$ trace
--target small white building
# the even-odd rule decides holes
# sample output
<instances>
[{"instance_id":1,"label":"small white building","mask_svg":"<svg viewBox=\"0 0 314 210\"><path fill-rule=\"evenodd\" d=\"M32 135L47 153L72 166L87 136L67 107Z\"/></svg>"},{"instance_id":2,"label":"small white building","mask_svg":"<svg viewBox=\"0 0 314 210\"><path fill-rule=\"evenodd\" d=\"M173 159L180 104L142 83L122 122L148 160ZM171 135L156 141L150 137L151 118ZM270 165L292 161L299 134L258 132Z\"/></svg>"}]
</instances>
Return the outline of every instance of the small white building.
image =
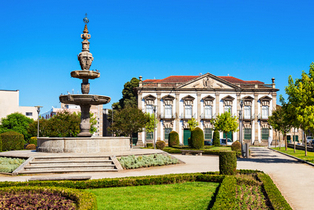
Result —
<instances>
[{"instance_id":1,"label":"small white building","mask_svg":"<svg viewBox=\"0 0 314 210\"><path fill-rule=\"evenodd\" d=\"M33 106L19 106L19 90L0 90L0 119L5 118L6 116L16 112L20 113L26 116L35 120L39 119L38 118L37 108Z\"/></svg>"}]
</instances>

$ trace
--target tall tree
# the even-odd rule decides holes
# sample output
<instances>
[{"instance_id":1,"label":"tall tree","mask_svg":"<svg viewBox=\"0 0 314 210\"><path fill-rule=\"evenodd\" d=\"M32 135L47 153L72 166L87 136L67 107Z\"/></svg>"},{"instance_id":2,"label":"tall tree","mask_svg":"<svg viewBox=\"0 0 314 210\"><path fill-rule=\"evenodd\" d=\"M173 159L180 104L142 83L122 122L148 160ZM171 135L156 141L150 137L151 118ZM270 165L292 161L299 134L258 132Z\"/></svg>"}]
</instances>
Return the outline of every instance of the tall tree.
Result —
<instances>
[{"instance_id":1,"label":"tall tree","mask_svg":"<svg viewBox=\"0 0 314 210\"><path fill-rule=\"evenodd\" d=\"M196 120L196 119L192 117L189 121L188 119L188 123L191 131L193 131L199 124Z\"/></svg>"},{"instance_id":2,"label":"tall tree","mask_svg":"<svg viewBox=\"0 0 314 210\"><path fill-rule=\"evenodd\" d=\"M233 132L237 131L238 125L237 118L236 116L232 116L230 112L225 112L223 113L218 115L215 119L211 120L211 122L214 126L215 130L221 131L221 132L225 133L225 134L227 138L227 133L232 132Z\"/></svg>"},{"instance_id":3,"label":"tall tree","mask_svg":"<svg viewBox=\"0 0 314 210\"><path fill-rule=\"evenodd\" d=\"M122 92L122 97L119 101L119 104L115 103L114 104L115 107L119 108L123 108L127 106L130 106L137 107L138 104L137 99L137 92L136 87L140 86L139 85L139 79L138 79L134 77L132 79L124 84L124 88Z\"/></svg>"},{"instance_id":4,"label":"tall tree","mask_svg":"<svg viewBox=\"0 0 314 210\"><path fill-rule=\"evenodd\" d=\"M24 135L24 139L27 140L32 136L28 133L28 128L31 123L35 121L34 120L23 115L24 114L18 113L13 113L4 118L2 118L1 121L0 129L0 133L2 133L6 132L10 130L15 131L19 133Z\"/></svg>"},{"instance_id":5,"label":"tall tree","mask_svg":"<svg viewBox=\"0 0 314 210\"><path fill-rule=\"evenodd\" d=\"M142 112L143 111L135 107L129 106L127 106L123 109L119 110L115 113L113 122L109 128L108 129L113 131L117 136L123 135L124 134L130 137L130 145L132 148L132 135L133 133L142 132L145 127L146 123L149 121L149 117Z\"/></svg>"},{"instance_id":6,"label":"tall tree","mask_svg":"<svg viewBox=\"0 0 314 210\"><path fill-rule=\"evenodd\" d=\"M285 90L288 97L288 104L290 104L290 108L292 107L295 113L296 117L296 124L300 125L301 129L303 129L304 133L305 156L307 156L307 142L306 137L310 131L314 129L314 71L314 63L311 63L310 68L308 74L303 71L301 75L301 79L296 79L295 82L290 74L288 81L288 86L286 86Z\"/></svg>"}]
</instances>

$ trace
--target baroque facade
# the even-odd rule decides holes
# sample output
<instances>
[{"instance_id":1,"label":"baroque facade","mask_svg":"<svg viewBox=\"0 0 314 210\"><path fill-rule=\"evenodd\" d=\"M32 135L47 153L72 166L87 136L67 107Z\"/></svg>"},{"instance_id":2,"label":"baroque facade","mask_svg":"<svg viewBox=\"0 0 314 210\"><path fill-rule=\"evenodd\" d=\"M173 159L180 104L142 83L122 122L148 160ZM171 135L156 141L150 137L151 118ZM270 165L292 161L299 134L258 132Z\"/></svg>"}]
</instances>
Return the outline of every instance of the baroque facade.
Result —
<instances>
[{"instance_id":1,"label":"baroque facade","mask_svg":"<svg viewBox=\"0 0 314 210\"><path fill-rule=\"evenodd\" d=\"M178 132L181 145L187 145L187 140L190 136L190 132L188 122L193 116L198 122L200 127L204 132L205 141L211 140L213 136L213 126L210 121L216 117L217 115L226 111L230 111L233 116L239 117L240 101L243 100L242 117L243 127L242 131L244 142L256 145L262 144L266 145L269 137L273 138L274 133L267 121L268 117L276 106L277 89L275 87L275 80L273 77L270 85L260 81L246 81L230 76L217 76L208 73L198 76L172 76L162 79L147 79L143 81L141 76L138 89L138 108L144 112L155 113L158 123L155 130L155 134L143 132L139 133L137 145L144 145L153 141L162 140L168 142L169 133L173 130ZM233 141L239 140L239 132L228 133L227 137ZM225 138L224 134L220 132L220 138Z\"/></svg>"}]
</instances>

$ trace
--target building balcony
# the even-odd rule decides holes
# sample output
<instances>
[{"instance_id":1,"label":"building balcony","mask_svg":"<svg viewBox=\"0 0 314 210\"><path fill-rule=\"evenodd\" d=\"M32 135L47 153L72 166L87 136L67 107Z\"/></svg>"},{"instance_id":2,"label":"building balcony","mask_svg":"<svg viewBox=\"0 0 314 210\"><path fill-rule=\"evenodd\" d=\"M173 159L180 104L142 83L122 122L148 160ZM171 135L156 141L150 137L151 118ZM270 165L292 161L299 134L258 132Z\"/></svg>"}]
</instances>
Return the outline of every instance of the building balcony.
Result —
<instances>
[{"instance_id":1,"label":"building balcony","mask_svg":"<svg viewBox=\"0 0 314 210\"><path fill-rule=\"evenodd\" d=\"M192 118L192 117L195 118L196 118L196 114L195 113L192 115L186 115L182 113L181 112L180 119L184 120L188 120Z\"/></svg>"},{"instance_id":2,"label":"building balcony","mask_svg":"<svg viewBox=\"0 0 314 210\"><path fill-rule=\"evenodd\" d=\"M208 120L215 119L216 118L216 114L210 115L205 115L203 112L201 115L201 119L204 120Z\"/></svg>"},{"instance_id":3,"label":"building balcony","mask_svg":"<svg viewBox=\"0 0 314 210\"><path fill-rule=\"evenodd\" d=\"M159 115L160 119L167 119L172 120L177 118L177 114L175 113L174 113L171 115L165 115L164 113Z\"/></svg>"},{"instance_id":4,"label":"building balcony","mask_svg":"<svg viewBox=\"0 0 314 210\"><path fill-rule=\"evenodd\" d=\"M253 121L255 118L255 114L251 114L253 115L245 116L242 115L242 119L240 120L247 121Z\"/></svg>"},{"instance_id":5,"label":"building balcony","mask_svg":"<svg viewBox=\"0 0 314 210\"><path fill-rule=\"evenodd\" d=\"M258 120L266 120L264 121L268 120L268 117L270 116L264 116L260 114L258 116Z\"/></svg>"}]
</instances>

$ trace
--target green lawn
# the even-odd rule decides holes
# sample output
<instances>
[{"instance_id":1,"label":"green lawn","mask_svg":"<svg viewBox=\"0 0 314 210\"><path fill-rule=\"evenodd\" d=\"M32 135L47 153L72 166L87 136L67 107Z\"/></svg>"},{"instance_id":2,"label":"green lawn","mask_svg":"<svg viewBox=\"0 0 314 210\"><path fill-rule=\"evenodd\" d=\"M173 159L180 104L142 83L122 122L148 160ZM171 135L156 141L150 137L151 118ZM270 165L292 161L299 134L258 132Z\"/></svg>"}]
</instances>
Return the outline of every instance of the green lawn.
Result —
<instances>
[{"instance_id":1,"label":"green lawn","mask_svg":"<svg viewBox=\"0 0 314 210\"><path fill-rule=\"evenodd\" d=\"M305 151L303 150L297 150L296 148L296 153L294 153L294 149L292 148L286 148L288 149L286 152L284 147L280 147L282 148L280 150L277 146L277 148L273 148L274 150L278 150L279 151L296 157L307 161L313 163L314 163L314 152L309 152L308 150L307 155L306 157L305 155Z\"/></svg>"},{"instance_id":2,"label":"green lawn","mask_svg":"<svg viewBox=\"0 0 314 210\"><path fill-rule=\"evenodd\" d=\"M111 188L89 189L86 191L94 193L97 197L98 210L105 209L146 209L144 210L151 209L207 209L208 206L219 184L220 183L204 182L185 182L187 183L182 183L163 185L150 185L146 186L124 187Z\"/></svg>"}]
</instances>

